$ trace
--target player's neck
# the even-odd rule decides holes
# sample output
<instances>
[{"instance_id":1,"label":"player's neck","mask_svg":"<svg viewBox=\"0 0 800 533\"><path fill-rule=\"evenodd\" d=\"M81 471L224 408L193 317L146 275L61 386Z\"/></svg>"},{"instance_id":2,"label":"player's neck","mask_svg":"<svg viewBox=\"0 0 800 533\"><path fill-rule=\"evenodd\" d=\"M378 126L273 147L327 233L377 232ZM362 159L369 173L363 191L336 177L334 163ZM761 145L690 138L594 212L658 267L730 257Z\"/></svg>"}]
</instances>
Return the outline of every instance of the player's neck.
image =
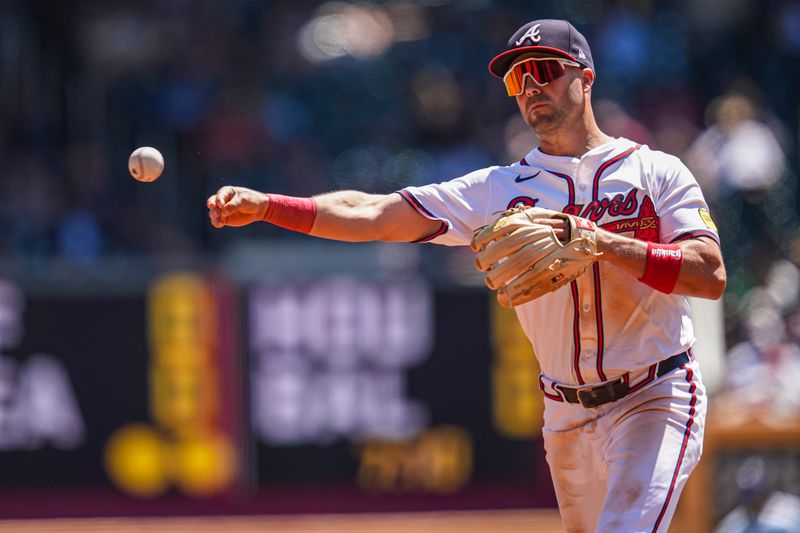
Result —
<instances>
[{"instance_id":1,"label":"player's neck","mask_svg":"<svg viewBox=\"0 0 800 533\"><path fill-rule=\"evenodd\" d=\"M593 114L590 107L582 118L568 125L549 132L538 132L537 136L540 144L539 149L546 154L560 156L580 157L592 149L612 141L612 137L602 132L595 121Z\"/></svg>"}]
</instances>

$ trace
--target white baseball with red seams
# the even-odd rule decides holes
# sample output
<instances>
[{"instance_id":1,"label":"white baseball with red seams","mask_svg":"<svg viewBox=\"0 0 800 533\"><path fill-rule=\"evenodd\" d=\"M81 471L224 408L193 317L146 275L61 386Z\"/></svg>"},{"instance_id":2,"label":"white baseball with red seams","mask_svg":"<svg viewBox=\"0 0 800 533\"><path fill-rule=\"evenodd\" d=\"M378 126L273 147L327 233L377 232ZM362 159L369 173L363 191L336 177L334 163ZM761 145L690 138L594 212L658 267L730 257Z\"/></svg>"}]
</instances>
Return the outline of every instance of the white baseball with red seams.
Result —
<instances>
[{"instance_id":1,"label":"white baseball with red seams","mask_svg":"<svg viewBox=\"0 0 800 533\"><path fill-rule=\"evenodd\" d=\"M139 181L148 183L154 181L160 177L164 169L164 160L162 155L156 148L145 146L136 149L130 154L128 164L129 172L133 178Z\"/></svg>"},{"instance_id":2,"label":"white baseball with red seams","mask_svg":"<svg viewBox=\"0 0 800 533\"><path fill-rule=\"evenodd\" d=\"M695 339L687 301L683 296L659 292L606 261L597 261L590 270L565 287L514 309L542 368L541 382L545 395L545 443L562 514L569 531L583 531L595 522L599 531L654 531L668 522L684 482L700 457L706 401L696 361L658 378L654 365L670 356L689 350ZM707 237L718 241L717 229L706 224L708 208L696 180L679 159L619 137L578 157L546 155L536 147L519 163L482 169L445 183L402 189L399 193L424 217L443 222L438 232L422 240L445 245L468 245L475 229L492 221L498 212L520 203L569 213L594 221L598 227L645 241L672 243L688 238ZM623 489L616 495L606 483L614 473L603 464L594 465L586 456L585 446L602 446L601 454L652 453L655 463L637 475L620 471L627 483L640 487L637 499ZM579 386L602 383L622 376L636 392L616 401L592 409L566 402L556 385ZM623 492L637 517L620 523L610 507L619 507ZM641 414L626 422L626 415L639 409ZM575 431L583 433L579 438L565 438ZM674 397L683 398L685 403L678 406ZM640 407L651 402L655 409ZM607 529L613 518L615 529Z\"/></svg>"}]
</instances>

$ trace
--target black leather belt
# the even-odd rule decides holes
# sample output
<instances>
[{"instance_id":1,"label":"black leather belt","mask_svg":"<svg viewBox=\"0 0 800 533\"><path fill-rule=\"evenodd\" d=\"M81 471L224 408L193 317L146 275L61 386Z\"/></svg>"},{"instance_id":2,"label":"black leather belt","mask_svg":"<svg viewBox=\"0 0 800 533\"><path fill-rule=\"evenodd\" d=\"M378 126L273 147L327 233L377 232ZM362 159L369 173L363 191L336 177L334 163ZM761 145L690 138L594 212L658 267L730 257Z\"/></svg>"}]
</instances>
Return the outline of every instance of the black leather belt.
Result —
<instances>
[{"instance_id":1,"label":"black leather belt","mask_svg":"<svg viewBox=\"0 0 800 533\"><path fill-rule=\"evenodd\" d=\"M631 392L631 387L620 377L614 380L592 387L571 387L559 385L554 386L561 392L564 399L569 403L580 404L587 408L594 408L607 403L619 400ZM691 358L688 352L684 352L660 361L657 365L656 376L660 377L677 368L689 362Z\"/></svg>"}]
</instances>

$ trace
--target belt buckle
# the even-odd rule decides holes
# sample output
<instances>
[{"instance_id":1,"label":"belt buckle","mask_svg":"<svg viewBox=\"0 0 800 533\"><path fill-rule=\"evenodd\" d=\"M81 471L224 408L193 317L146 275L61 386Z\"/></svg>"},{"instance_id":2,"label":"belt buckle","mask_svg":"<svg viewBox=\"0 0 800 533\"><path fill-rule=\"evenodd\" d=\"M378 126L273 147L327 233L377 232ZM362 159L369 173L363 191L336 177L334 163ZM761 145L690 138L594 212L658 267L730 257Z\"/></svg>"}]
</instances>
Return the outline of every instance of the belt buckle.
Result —
<instances>
[{"instance_id":1,"label":"belt buckle","mask_svg":"<svg viewBox=\"0 0 800 533\"><path fill-rule=\"evenodd\" d=\"M577 389L577 394L580 404L585 408L594 408L617 399L614 395L614 386L622 382L622 378L617 378L598 386ZM602 392L606 392L605 398L601 397Z\"/></svg>"},{"instance_id":2,"label":"belt buckle","mask_svg":"<svg viewBox=\"0 0 800 533\"><path fill-rule=\"evenodd\" d=\"M598 406L599 394L599 390L601 390L605 387L586 387L588 388L577 389L577 396L580 403L584 408L593 408Z\"/></svg>"}]
</instances>

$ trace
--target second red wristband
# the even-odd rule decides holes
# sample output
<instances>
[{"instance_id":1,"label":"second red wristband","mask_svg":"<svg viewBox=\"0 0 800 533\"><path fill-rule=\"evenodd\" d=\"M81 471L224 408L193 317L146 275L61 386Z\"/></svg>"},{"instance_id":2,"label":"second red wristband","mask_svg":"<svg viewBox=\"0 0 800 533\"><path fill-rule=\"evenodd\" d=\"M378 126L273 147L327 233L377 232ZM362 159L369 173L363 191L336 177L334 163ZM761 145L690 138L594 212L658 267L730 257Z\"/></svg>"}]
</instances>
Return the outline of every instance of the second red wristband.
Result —
<instances>
[{"instance_id":1,"label":"second red wristband","mask_svg":"<svg viewBox=\"0 0 800 533\"><path fill-rule=\"evenodd\" d=\"M669 294L673 291L679 276L683 260L683 254L681 248L676 244L662 244L647 242L647 254L644 274L638 279L642 282L662 292Z\"/></svg>"}]
</instances>

